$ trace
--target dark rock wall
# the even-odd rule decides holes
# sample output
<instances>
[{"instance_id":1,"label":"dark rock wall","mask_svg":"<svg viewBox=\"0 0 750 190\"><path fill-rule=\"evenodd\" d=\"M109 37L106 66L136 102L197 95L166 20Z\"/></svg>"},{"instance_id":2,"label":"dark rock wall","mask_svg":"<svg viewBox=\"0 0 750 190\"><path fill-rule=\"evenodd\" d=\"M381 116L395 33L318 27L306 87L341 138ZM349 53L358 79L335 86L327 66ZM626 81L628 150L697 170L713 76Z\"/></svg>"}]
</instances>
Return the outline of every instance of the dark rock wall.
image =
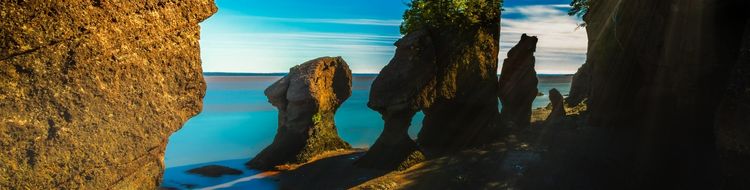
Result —
<instances>
[{"instance_id":1,"label":"dark rock wall","mask_svg":"<svg viewBox=\"0 0 750 190\"><path fill-rule=\"evenodd\" d=\"M590 124L597 127L613 128L610 132L613 137L607 142L612 148L623 147L616 152L616 165L632 165L629 176L638 176L625 181L638 187L715 189L718 183L718 171L714 132L715 112L727 86L727 80L732 67L736 64L748 11L748 2L736 0L681 1L677 0L654 1L648 0L620 1L610 0L591 1L590 11L586 16L591 43L589 49L587 61L591 68L591 88L589 100Z\"/></svg>"},{"instance_id":2,"label":"dark rock wall","mask_svg":"<svg viewBox=\"0 0 750 190\"><path fill-rule=\"evenodd\" d=\"M732 69L728 89L716 113L715 133L717 146L720 158L720 165L722 169L722 184L724 189L750 189L750 160L750 22L747 22L738 61Z\"/></svg>"},{"instance_id":3,"label":"dark rock wall","mask_svg":"<svg viewBox=\"0 0 750 190\"><path fill-rule=\"evenodd\" d=\"M217 11L212 0L166 1L134 1L118 2L73 0L69 1L0 1L0 108L0 189L154 189L159 185L164 167L162 160L168 136L180 128L184 122L201 110L205 89L199 53L199 23Z\"/></svg>"},{"instance_id":4,"label":"dark rock wall","mask_svg":"<svg viewBox=\"0 0 750 190\"><path fill-rule=\"evenodd\" d=\"M279 117L277 133L272 143L247 163L248 167L255 169L268 170L283 164L297 164L307 162L317 155L326 151L351 148L349 144L340 139L335 126L334 115L336 111L343 102L351 96L352 75L348 65L341 57L321 57L296 66L290 69L289 74L280 79L265 90L265 94L271 104L279 109Z\"/></svg>"}]
</instances>

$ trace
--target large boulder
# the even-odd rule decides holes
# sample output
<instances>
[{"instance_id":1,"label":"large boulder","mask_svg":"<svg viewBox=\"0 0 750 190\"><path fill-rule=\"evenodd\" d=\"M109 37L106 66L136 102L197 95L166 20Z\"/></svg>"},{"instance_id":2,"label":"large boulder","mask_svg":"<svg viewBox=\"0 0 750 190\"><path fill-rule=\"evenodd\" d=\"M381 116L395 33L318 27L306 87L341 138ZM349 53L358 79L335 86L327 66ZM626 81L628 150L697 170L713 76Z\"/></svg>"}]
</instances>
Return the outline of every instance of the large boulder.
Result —
<instances>
[{"instance_id":1,"label":"large boulder","mask_svg":"<svg viewBox=\"0 0 750 190\"><path fill-rule=\"evenodd\" d=\"M502 105L502 110L500 114L500 120L506 127L513 128L530 126L532 103L538 92L537 86L538 82L535 69L535 59L534 54L538 40L535 36L529 36L522 34L520 42L508 51L508 57L504 61L500 77L498 83L498 97Z\"/></svg>"},{"instance_id":2,"label":"large boulder","mask_svg":"<svg viewBox=\"0 0 750 190\"><path fill-rule=\"evenodd\" d=\"M199 42L199 23L218 10L212 0L162 1L93 1L72 0L68 1L0 1L0 117L0 189L157 189L164 169L163 157L168 138L172 132L176 131L191 117L200 112L206 87L202 75Z\"/></svg>"},{"instance_id":3,"label":"large boulder","mask_svg":"<svg viewBox=\"0 0 750 190\"><path fill-rule=\"evenodd\" d=\"M373 82L370 92L368 107L379 112L385 122L384 130L371 148L355 164L361 167L374 168L389 170L404 169L421 160L423 156L416 143L407 133L413 116L423 108L429 107L434 97L434 90L436 65L434 45L432 40L426 31L422 30L408 34L396 42L397 49L393 59L382 69L377 77Z\"/></svg>"},{"instance_id":4,"label":"large boulder","mask_svg":"<svg viewBox=\"0 0 750 190\"><path fill-rule=\"evenodd\" d=\"M289 74L280 79L265 90L265 94L272 105L278 108L278 130L273 142L246 164L249 168L265 170L274 169L276 165L305 163L315 156L326 151L351 148L349 144L343 141L338 135L334 121L334 114L341 104L351 96L352 75L348 65L341 57L321 57L291 68Z\"/></svg>"}]
</instances>

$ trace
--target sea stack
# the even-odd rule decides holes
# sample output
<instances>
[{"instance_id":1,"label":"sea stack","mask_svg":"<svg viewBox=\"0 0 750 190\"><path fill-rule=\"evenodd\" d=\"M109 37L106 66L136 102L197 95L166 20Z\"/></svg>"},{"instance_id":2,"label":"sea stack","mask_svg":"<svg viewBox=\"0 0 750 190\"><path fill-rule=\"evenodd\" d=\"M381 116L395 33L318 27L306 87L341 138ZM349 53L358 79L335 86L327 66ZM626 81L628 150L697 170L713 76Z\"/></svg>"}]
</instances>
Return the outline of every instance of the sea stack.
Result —
<instances>
[{"instance_id":1,"label":"sea stack","mask_svg":"<svg viewBox=\"0 0 750 190\"><path fill-rule=\"evenodd\" d=\"M552 109L550 113L546 119L545 122L546 125L550 125L559 124L565 117L566 116L564 104L563 97L559 91L557 89L553 88L553 89L549 90L549 98L551 102L550 104L551 104Z\"/></svg>"},{"instance_id":2,"label":"sea stack","mask_svg":"<svg viewBox=\"0 0 750 190\"><path fill-rule=\"evenodd\" d=\"M218 11L212 0L178 1L0 1L0 115L0 189L158 189L165 166L163 162L165 149L169 136L180 128L187 120L201 111L206 86L202 74L199 43L200 31L199 23Z\"/></svg>"},{"instance_id":3,"label":"sea stack","mask_svg":"<svg viewBox=\"0 0 750 190\"><path fill-rule=\"evenodd\" d=\"M269 170L278 165L305 163L315 156L326 151L351 148L349 144L339 138L334 121L334 114L341 104L351 96L352 75L348 65L341 57L321 57L291 68L289 74L280 79L265 90L265 94L272 105L279 109L277 133L272 143L246 164L248 168L264 170Z\"/></svg>"},{"instance_id":4,"label":"sea stack","mask_svg":"<svg viewBox=\"0 0 750 190\"><path fill-rule=\"evenodd\" d=\"M528 36L524 33L517 45L510 49L507 55L508 57L504 61L499 81L498 96L502 104L502 110L500 114L500 119L504 126L510 128L525 127L530 126L531 111L532 103L538 92L537 88L538 80L536 76L535 65L535 59L534 54L538 40L536 36Z\"/></svg>"},{"instance_id":5,"label":"sea stack","mask_svg":"<svg viewBox=\"0 0 750 190\"><path fill-rule=\"evenodd\" d=\"M434 96L435 72L435 52L432 39L425 31L416 31L408 34L395 43L397 47L394 58L380 72L372 85L369 98L368 107L379 112L385 122L384 130L375 143L355 164L361 167L391 170L399 170L407 168L423 159L423 154L419 150L415 141L410 138L407 132L411 121L416 112L430 105Z\"/></svg>"}]
</instances>

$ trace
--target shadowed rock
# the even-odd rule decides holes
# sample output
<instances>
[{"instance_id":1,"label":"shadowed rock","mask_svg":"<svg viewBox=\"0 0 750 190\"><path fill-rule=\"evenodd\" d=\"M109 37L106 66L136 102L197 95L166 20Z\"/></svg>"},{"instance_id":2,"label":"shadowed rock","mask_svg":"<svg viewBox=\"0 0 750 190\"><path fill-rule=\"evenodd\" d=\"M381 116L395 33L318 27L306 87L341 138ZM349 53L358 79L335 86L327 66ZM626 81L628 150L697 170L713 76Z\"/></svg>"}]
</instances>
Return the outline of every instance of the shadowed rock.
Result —
<instances>
[{"instance_id":1,"label":"shadowed rock","mask_svg":"<svg viewBox=\"0 0 750 190\"><path fill-rule=\"evenodd\" d=\"M507 127L525 127L530 126L531 109L533 100L538 92L537 88L538 80L536 76L534 51L535 52L538 39L534 36L529 36L523 34L518 44L509 50L508 54L508 58L504 60L500 78L498 82L499 87L498 92L498 96L502 105L502 110L500 114L500 121Z\"/></svg>"},{"instance_id":2,"label":"shadowed rock","mask_svg":"<svg viewBox=\"0 0 750 190\"><path fill-rule=\"evenodd\" d=\"M571 107L577 106L579 104L584 101L589 97L591 81L590 82L591 74L591 65L594 65L587 60L587 62L582 65L577 71L573 77L571 84L569 96L565 99L566 104ZM591 41L588 43L592 43Z\"/></svg>"},{"instance_id":3,"label":"shadowed rock","mask_svg":"<svg viewBox=\"0 0 750 190\"><path fill-rule=\"evenodd\" d=\"M206 87L202 74L199 43L200 35L199 23L214 13L217 9L212 0L158 1L104 1L71 0L67 1L0 1L0 87L0 189L156 189L161 181L164 170L164 154L169 136L180 128L189 119L200 112Z\"/></svg>"},{"instance_id":4,"label":"shadowed rock","mask_svg":"<svg viewBox=\"0 0 750 190\"><path fill-rule=\"evenodd\" d=\"M429 30L436 49L436 75L435 94L433 102L430 106L423 109L424 116L423 126L418 135L417 141L421 149L429 156L488 144L495 141L502 134L498 124L498 102L496 98L497 88L497 65L499 45L499 10L492 9L487 14L497 14L498 16L487 15L487 19L470 26L446 26Z\"/></svg>"},{"instance_id":5,"label":"shadowed rock","mask_svg":"<svg viewBox=\"0 0 750 190\"><path fill-rule=\"evenodd\" d=\"M360 167L375 168L388 170L405 169L412 165L421 161L423 157L416 144L407 133L413 116L421 109L430 105L434 96L435 72L435 53L432 40L424 30L410 33L395 43L397 49L394 58L382 69L372 85L369 98L368 107L379 112L385 122L384 130L375 143L355 164Z\"/></svg>"},{"instance_id":6,"label":"shadowed rock","mask_svg":"<svg viewBox=\"0 0 750 190\"><path fill-rule=\"evenodd\" d=\"M551 102L552 110L549 115L546 119L545 124L550 125L557 124L561 122L563 120L566 115L564 106L563 97L559 91L554 88L549 91L549 98Z\"/></svg>"},{"instance_id":7,"label":"shadowed rock","mask_svg":"<svg viewBox=\"0 0 750 190\"><path fill-rule=\"evenodd\" d=\"M720 103L716 115L715 125L716 142L720 160L720 166L722 170L722 177L725 181L722 187L725 189L743 189L750 188L750 154L750 21L746 26L739 57L737 62L731 72L728 89L723 99Z\"/></svg>"},{"instance_id":8,"label":"shadowed rock","mask_svg":"<svg viewBox=\"0 0 750 190\"><path fill-rule=\"evenodd\" d=\"M266 95L272 105L279 109L279 124L277 133L272 144L267 147L254 158L246 164L249 168L265 170L273 169L276 165L303 163L309 160L316 155L331 150L350 148L350 145L339 138L334 122L334 115L337 109L345 100L351 96L351 84L352 78L350 69L344 60L340 57L321 57L291 68L289 74L280 79L265 90Z\"/></svg>"}]
</instances>

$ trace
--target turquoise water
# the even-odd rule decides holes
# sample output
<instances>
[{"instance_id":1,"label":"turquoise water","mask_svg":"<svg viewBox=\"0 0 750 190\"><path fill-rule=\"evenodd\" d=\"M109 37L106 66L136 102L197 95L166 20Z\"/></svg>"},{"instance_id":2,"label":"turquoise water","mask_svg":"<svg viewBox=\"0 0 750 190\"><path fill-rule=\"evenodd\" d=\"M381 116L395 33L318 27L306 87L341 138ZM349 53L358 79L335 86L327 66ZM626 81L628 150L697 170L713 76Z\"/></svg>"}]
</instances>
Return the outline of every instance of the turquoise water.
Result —
<instances>
[{"instance_id":1,"label":"turquoise water","mask_svg":"<svg viewBox=\"0 0 750 190\"><path fill-rule=\"evenodd\" d=\"M163 186L188 189L205 187L225 183L259 173L244 168L243 164L273 141L277 126L277 110L269 104L262 91L275 81L282 77L281 75L225 76L205 76L207 84L207 91L202 112L188 121L183 128L172 135L167 146L165 158L166 169ZM344 140L356 147L367 147L374 142L382 130L383 122L378 113L366 107L369 91L374 75L355 75L353 79L352 95L337 111L335 118L339 134ZM538 89L546 95L537 97L532 106L543 107L549 103L547 91L552 88L557 88L564 95L569 94L570 76L548 75L540 75L540 82ZM219 178L206 178L185 173L187 170L209 164L217 164L243 170L245 174L237 176L223 176ZM249 181L238 183L227 189L237 188L274 189L272 181L255 179ZM413 120L409 133L414 138L421 127L422 114L418 113Z\"/></svg>"}]
</instances>

